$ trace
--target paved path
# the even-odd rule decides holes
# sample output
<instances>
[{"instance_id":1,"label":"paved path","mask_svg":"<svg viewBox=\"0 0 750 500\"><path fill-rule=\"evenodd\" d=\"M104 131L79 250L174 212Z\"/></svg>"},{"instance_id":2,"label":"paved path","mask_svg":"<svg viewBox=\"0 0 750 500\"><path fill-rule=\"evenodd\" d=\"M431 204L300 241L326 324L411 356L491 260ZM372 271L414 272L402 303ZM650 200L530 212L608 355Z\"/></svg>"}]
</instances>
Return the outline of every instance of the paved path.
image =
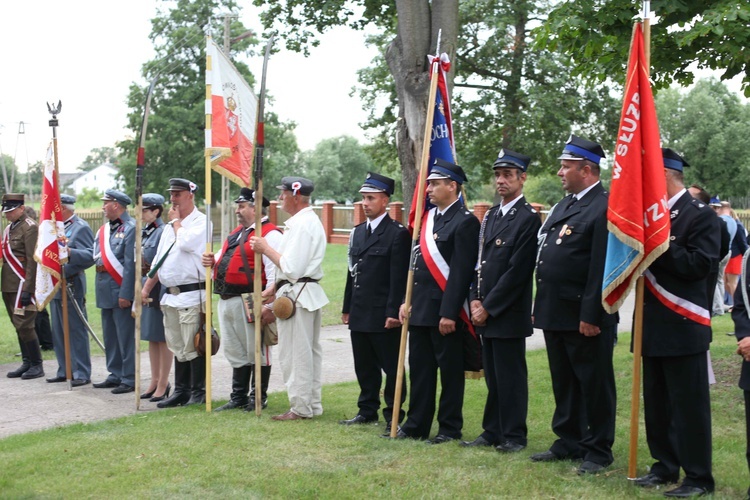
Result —
<instances>
[{"instance_id":1,"label":"paved path","mask_svg":"<svg viewBox=\"0 0 750 500\"><path fill-rule=\"evenodd\" d=\"M0 365L0 393L5 401L0 411L0 438L22 433L75 423L89 422L135 414L135 394L113 395L108 389L94 389L91 384L68 391L65 383L48 384L44 378L25 381L7 378L6 374L18 367L18 363ZM323 385L355 380L349 332L344 325L323 328L321 334L323 350ZM231 369L221 350L212 360L212 398L214 402L228 399L231 388ZM103 381L107 375L103 354L92 357L92 381ZM621 311L620 331L630 330L633 300L631 296ZM141 357L142 389L146 389L150 378L150 367L148 354L144 352ZM269 392L285 390L281 377L281 371L277 365L272 371ZM527 348L531 350L545 347L542 332L535 330L535 334L527 339ZM45 361L46 377L54 376L57 367L56 361ZM138 411L145 412L157 410L156 404L143 400Z\"/></svg>"}]
</instances>

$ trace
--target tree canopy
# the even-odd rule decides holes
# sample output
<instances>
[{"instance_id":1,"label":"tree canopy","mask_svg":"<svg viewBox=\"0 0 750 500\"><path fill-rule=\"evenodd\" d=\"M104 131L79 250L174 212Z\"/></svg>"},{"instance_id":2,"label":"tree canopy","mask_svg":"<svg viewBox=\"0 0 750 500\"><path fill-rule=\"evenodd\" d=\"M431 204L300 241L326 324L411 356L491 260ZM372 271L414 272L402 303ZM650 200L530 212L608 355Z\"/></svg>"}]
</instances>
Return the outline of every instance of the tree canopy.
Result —
<instances>
[{"instance_id":1,"label":"tree canopy","mask_svg":"<svg viewBox=\"0 0 750 500\"><path fill-rule=\"evenodd\" d=\"M355 138L347 136L343 136L335 138L325 139L318 144L314 150L303 155L303 171L315 184L314 199L319 200L325 200L332 199L338 202L357 201L360 196L358 192L366 176L367 172L372 170L373 164L372 160Z\"/></svg>"},{"instance_id":2,"label":"tree canopy","mask_svg":"<svg viewBox=\"0 0 750 500\"><path fill-rule=\"evenodd\" d=\"M651 28L651 75L657 88L664 88L675 82L683 86L693 83L694 76L690 69L693 64L700 68L723 71L721 79L729 79L742 74L745 95L750 97L750 32L748 25L750 18L750 3L733 0L714 0L709 2L702 0L651 0L651 8L657 17ZM634 18L640 16L641 3L630 0L565 0L557 3L550 11L547 20L535 31L536 47L567 53L571 61L570 68L573 73L602 81L614 75L622 73L626 64Z\"/></svg>"}]
</instances>

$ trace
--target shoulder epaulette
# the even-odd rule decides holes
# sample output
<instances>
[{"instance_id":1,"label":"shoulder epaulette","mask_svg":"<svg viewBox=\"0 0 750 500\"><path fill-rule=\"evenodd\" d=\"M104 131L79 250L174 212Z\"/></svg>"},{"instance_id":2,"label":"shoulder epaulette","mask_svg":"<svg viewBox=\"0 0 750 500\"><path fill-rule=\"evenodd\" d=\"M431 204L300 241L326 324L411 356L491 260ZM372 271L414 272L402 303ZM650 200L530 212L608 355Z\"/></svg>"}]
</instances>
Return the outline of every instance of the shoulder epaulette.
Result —
<instances>
[{"instance_id":1,"label":"shoulder epaulette","mask_svg":"<svg viewBox=\"0 0 750 500\"><path fill-rule=\"evenodd\" d=\"M30 226L35 226L38 224L32 219L27 217L25 220L26 224Z\"/></svg>"}]
</instances>

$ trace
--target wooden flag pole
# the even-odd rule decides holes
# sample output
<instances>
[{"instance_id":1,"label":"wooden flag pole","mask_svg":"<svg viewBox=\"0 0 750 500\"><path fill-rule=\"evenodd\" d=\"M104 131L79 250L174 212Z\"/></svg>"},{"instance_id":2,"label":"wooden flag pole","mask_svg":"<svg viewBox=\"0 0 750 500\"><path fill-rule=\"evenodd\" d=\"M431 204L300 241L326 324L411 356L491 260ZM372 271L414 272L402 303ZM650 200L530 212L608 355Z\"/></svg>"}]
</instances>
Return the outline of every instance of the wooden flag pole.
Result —
<instances>
[{"instance_id":1,"label":"wooden flag pole","mask_svg":"<svg viewBox=\"0 0 750 500\"><path fill-rule=\"evenodd\" d=\"M205 267L205 273L206 277L205 284L206 304L205 317L206 321L205 326L206 337L205 350L206 363L205 368L205 388L206 412L211 412L212 407L211 382L211 354L212 348L211 344L212 326L212 267ZM206 243L205 250L209 253L213 253L213 235L211 229L211 159L210 152L206 149L205 156L205 180L206 190L205 199L206 221ZM205 118L205 128L207 135L212 128L212 116L207 110ZM210 104L212 97L212 84L206 83L206 102ZM212 71L212 59L210 55L206 53L206 71Z\"/></svg>"},{"instance_id":2,"label":"wooden flag pole","mask_svg":"<svg viewBox=\"0 0 750 500\"><path fill-rule=\"evenodd\" d=\"M62 311L63 337L64 345L64 353L66 369L67 390L72 391L72 374L68 315L67 292L67 285L64 270L61 266L60 281L61 279ZM59 101L56 107L48 104L48 111L53 115L49 122L49 126L52 127L53 139L54 174L56 189L59 189L58 158L58 150L56 130L59 123L57 117L61 110L61 102Z\"/></svg>"},{"instance_id":3,"label":"wooden flag pole","mask_svg":"<svg viewBox=\"0 0 750 500\"><path fill-rule=\"evenodd\" d=\"M413 289L414 267L414 250L418 246L424 207L425 186L428 168L434 112L440 62L438 53L431 66L430 85L421 160L417 186L418 194L412 238L410 265L408 273L404 307L406 312L406 318L402 325L395 392L394 397L394 407L392 417L397 423L391 425L390 438L396 438L401 407L401 396L403 392L403 382L405 370L405 357L408 334L409 319ZM438 51L439 45L440 33L438 39Z\"/></svg>"},{"instance_id":4,"label":"wooden flag pole","mask_svg":"<svg viewBox=\"0 0 750 500\"><path fill-rule=\"evenodd\" d=\"M265 136L264 131L264 109L266 90L266 82L267 66L274 38L272 34L266 45L262 74L257 120L255 159L255 168L256 184L254 196L255 202L255 236L262 237L263 178L263 160ZM262 412L262 371L261 366L262 358L261 354L262 326L262 309L263 305L262 296L262 254L254 252L254 274L253 293L255 340L255 410L256 416L260 417Z\"/></svg>"},{"instance_id":5,"label":"wooden flag pole","mask_svg":"<svg viewBox=\"0 0 750 500\"><path fill-rule=\"evenodd\" d=\"M631 391L631 408L628 467L628 479L633 480L637 477L637 463L640 410L641 362L643 326L644 277L639 275L636 283L635 308L633 331L633 375ZM645 63L648 72L650 67L650 42L649 1L644 1L644 8L643 35L644 39ZM635 37L635 24L632 37Z\"/></svg>"}]
</instances>

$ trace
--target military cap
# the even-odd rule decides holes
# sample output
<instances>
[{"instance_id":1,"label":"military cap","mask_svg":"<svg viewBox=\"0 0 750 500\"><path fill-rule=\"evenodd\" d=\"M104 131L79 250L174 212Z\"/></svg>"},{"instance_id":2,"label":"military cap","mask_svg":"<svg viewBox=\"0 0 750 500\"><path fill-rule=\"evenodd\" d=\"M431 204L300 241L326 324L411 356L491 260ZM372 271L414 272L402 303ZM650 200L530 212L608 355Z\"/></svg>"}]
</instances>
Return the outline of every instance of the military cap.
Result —
<instances>
[{"instance_id":1,"label":"military cap","mask_svg":"<svg viewBox=\"0 0 750 500\"><path fill-rule=\"evenodd\" d=\"M592 161L599 166L601 159L605 158L605 154L600 144L576 136L571 134L565 145L562 155L557 159L562 160L571 160L575 161L586 160Z\"/></svg>"},{"instance_id":2,"label":"military cap","mask_svg":"<svg viewBox=\"0 0 750 500\"><path fill-rule=\"evenodd\" d=\"M531 158L528 156L504 148L499 151L498 156L493 165L493 169L502 168L515 168L519 169L523 172L526 172L530 162Z\"/></svg>"},{"instance_id":3,"label":"military cap","mask_svg":"<svg viewBox=\"0 0 750 500\"><path fill-rule=\"evenodd\" d=\"M311 180L300 177L283 177L281 181L281 185L276 186L278 189L292 191L295 196L298 193L304 196L308 196L314 191L314 185Z\"/></svg>"},{"instance_id":4,"label":"military cap","mask_svg":"<svg viewBox=\"0 0 750 500\"><path fill-rule=\"evenodd\" d=\"M2 196L2 213L9 212L19 207L24 205L24 193L7 193Z\"/></svg>"},{"instance_id":5,"label":"military cap","mask_svg":"<svg viewBox=\"0 0 750 500\"><path fill-rule=\"evenodd\" d=\"M461 166L459 166L444 160L436 158L430 170L427 180L444 179L450 179L461 185L468 180Z\"/></svg>"},{"instance_id":6,"label":"military cap","mask_svg":"<svg viewBox=\"0 0 750 500\"><path fill-rule=\"evenodd\" d=\"M144 208L163 206L165 202L165 198L161 194L153 193L145 193L142 197L142 203Z\"/></svg>"},{"instance_id":7,"label":"military cap","mask_svg":"<svg viewBox=\"0 0 750 500\"><path fill-rule=\"evenodd\" d=\"M359 191L361 193L371 193L382 192L389 196L393 194L395 187L395 180L376 173L368 172L364 183Z\"/></svg>"},{"instance_id":8,"label":"military cap","mask_svg":"<svg viewBox=\"0 0 750 500\"><path fill-rule=\"evenodd\" d=\"M61 193L60 198L62 204L71 205L75 204L77 198L73 195L67 194L62 194Z\"/></svg>"},{"instance_id":9,"label":"military cap","mask_svg":"<svg viewBox=\"0 0 750 500\"><path fill-rule=\"evenodd\" d=\"M186 179L180 178L170 178L169 181L169 187L167 191L188 191L191 193L195 193L199 187L194 183Z\"/></svg>"},{"instance_id":10,"label":"military cap","mask_svg":"<svg viewBox=\"0 0 750 500\"><path fill-rule=\"evenodd\" d=\"M132 199L127 195L119 191L112 189L107 189L101 199L103 201L115 201L119 203L123 206L126 206L132 204Z\"/></svg>"},{"instance_id":11,"label":"military cap","mask_svg":"<svg viewBox=\"0 0 750 500\"><path fill-rule=\"evenodd\" d=\"M255 192L252 188L243 187L240 191L239 197L233 201L236 203L241 203L246 202L255 204ZM271 206L269 200L265 197L263 197L262 202L262 206L265 207Z\"/></svg>"},{"instance_id":12,"label":"military cap","mask_svg":"<svg viewBox=\"0 0 750 500\"><path fill-rule=\"evenodd\" d=\"M719 197L711 197L709 205L712 207L721 207L721 201Z\"/></svg>"},{"instance_id":13,"label":"military cap","mask_svg":"<svg viewBox=\"0 0 750 500\"><path fill-rule=\"evenodd\" d=\"M678 171L683 173L683 168L690 165L678 154L670 148L662 148L662 152L664 167Z\"/></svg>"}]
</instances>

